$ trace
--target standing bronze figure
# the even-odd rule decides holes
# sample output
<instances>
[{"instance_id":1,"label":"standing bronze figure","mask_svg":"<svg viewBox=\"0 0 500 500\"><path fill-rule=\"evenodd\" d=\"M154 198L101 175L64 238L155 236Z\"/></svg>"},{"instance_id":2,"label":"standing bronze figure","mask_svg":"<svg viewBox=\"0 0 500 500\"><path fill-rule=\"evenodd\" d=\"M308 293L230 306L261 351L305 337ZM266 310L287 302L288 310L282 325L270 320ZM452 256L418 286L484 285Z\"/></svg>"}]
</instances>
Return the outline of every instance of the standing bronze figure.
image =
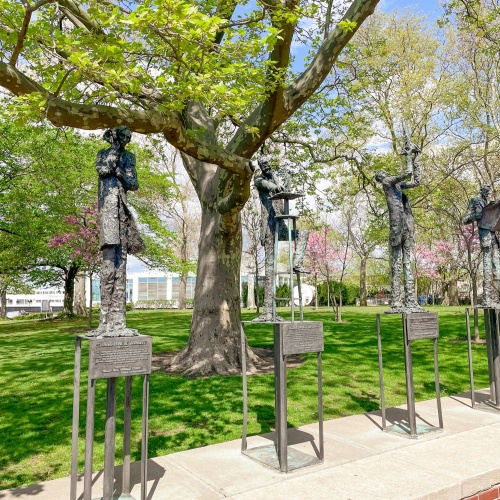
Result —
<instances>
[{"instance_id":1,"label":"standing bronze figure","mask_svg":"<svg viewBox=\"0 0 500 500\"><path fill-rule=\"evenodd\" d=\"M276 217L284 214L284 199L273 200L272 197L277 194L289 190L273 172L268 161L258 160L260 170L255 174L254 183L258 191L261 204L261 224L260 239L265 251L265 275L263 312L257 321L273 321L273 299L274 250L275 238L275 232L278 231L278 241L288 241L288 229L285 221ZM298 230L292 233L292 237L295 241L295 251L293 257L293 272L298 273L307 273L308 271L302 267L302 263L308 243L309 232L305 230ZM276 321L284 321L281 317L277 316Z\"/></svg>"},{"instance_id":2,"label":"standing bronze figure","mask_svg":"<svg viewBox=\"0 0 500 500\"><path fill-rule=\"evenodd\" d=\"M467 224L477 222L478 226L479 237L483 260L483 297L482 304L478 307L491 308L500 308L498 291L494 285L494 281L498 283L500 271L499 254L499 242L495 232L491 230L491 224L488 224L489 220L485 220L485 208L496 203L487 201L491 190L491 186L485 185L480 188L480 194L470 200L467 212L462 223Z\"/></svg>"},{"instance_id":3,"label":"standing bronze figure","mask_svg":"<svg viewBox=\"0 0 500 500\"><path fill-rule=\"evenodd\" d=\"M382 184L388 207L390 228L389 235L389 241L391 252L390 272L391 276L391 309L386 313L401 313L426 312L418 305L413 274L411 267L411 253L415 243L415 224L408 197L402 190L419 186L421 182L421 168L416 158L420 153L420 149L405 136L405 143L402 153L406 158L406 168L404 172L398 175L391 175L382 170L375 173L375 179ZM404 289L402 291L401 274L404 280Z\"/></svg>"},{"instance_id":4,"label":"standing bronze figure","mask_svg":"<svg viewBox=\"0 0 500 500\"><path fill-rule=\"evenodd\" d=\"M100 319L99 328L87 335L109 337L138 335L137 330L126 328L126 272L127 254L136 254L144 249L144 244L139 234L132 214L127 203L127 192L138 190L135 155L124 148L131 141L131 132L125 125L105 131L103 139L110 143L110 147L97 152L96 169L99 175L98 196L98 206L100 230L100 245L102 254Z\"/></svg>"}]
</instances>

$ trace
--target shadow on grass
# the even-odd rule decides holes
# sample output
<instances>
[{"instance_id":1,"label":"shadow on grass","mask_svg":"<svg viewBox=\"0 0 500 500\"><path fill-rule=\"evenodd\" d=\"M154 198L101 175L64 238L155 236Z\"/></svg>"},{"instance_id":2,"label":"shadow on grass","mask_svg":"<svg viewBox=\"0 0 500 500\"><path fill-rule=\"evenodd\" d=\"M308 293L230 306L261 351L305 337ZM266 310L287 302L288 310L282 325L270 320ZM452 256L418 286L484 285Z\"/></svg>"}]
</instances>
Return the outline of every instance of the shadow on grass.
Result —
<instances>
[{"instance_id":1,"label":"shadow on grass","mask_svg":"<svg viewBox=\"0 0 500 500\"><path fill-rule=\"evenodd\" d=\"M75 328L86 330L85 319L56 322L16 322L0 323L0 371L2 378L0 398L0 483L3 489L68 475L70 462ZM242 382L240 376L187 379L177 375L155 372L151 375L149 420L150 428L149 456L156 456L242 437ZM331 311L305 309L305 319L324 322L325 350L323 354L323 391L324 419L377 410L379 392L376 315L385 309L345 307L343 314L344 323L335 324ZM469 389L467 345L455 340L465 335L465 314L457 308L437 308L440 323L439 362L442 396L462 392ZM153 337L153 353L177 351L187 343L192 312L162 311L135 311L126 315L129 326ZM315 354L305 355L303 364L288 371L288 424L294 427L317 421L317 367ZM405 403L405 385L401 317L382 316L382 336L387 407ZM272 373L253 376L249 382L249 435L270 432L274 426L274 381ZM416 400L434 398L432 342L414 342L413 354ZM99 380L96 393L95 469L102 467L104 434L105 382ZM133 378L133 460L140 459L140 444L142 385L140 378ZM250 346L270 349L273 343L273 330L269 325L254 324L246 330ZM486 346L477 344L473 347L476 387L488 387ZM118 382L117 463L121 460L123 389L123 381ZM80 425L83 435L86 398L86 373L82 370ZM79 442L81 471L83 467L84 441L82 435ZM88 349L84 341L82 359L86 359ZM254 315L244 312L243 319L251 319Z\"/></svg>"}]
</instances>

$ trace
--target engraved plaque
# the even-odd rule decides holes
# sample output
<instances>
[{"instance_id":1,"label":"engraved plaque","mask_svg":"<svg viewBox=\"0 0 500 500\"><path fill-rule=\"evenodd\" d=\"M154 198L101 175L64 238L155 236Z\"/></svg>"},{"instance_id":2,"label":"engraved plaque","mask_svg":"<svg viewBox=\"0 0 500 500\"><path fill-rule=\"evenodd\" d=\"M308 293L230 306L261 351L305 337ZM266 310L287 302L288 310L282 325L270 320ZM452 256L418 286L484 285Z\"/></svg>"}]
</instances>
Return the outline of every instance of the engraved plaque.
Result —
<instances>
[{"instance_id":1,"label":"engraved plaque","mask_svg":"<svg viewBox=\"0 0 500 500\"><path fill-rule=\"evenodd\" d=\"M284 355L293 354L299 354L313 352L319 352L324 350L323 326L322 322L317 322L308 321L304 322L292 322L280 323L274 327L280 328L282 347L282 351Z\"/></svg>"},{"instance_id":2,"label":"engraved plaque","mask_svg":"<svg viewBox=\"0 0 500 500\"><path fill-rule=\"evenodd\" d=\"M437 313L415 313L406 315L406 323L407 335L409 340L416 340L424 338L439 338L438 316Z\"/></svg>"},{"instance_id":3,"label":"engraved plaque","mask_svg":"<svg viewBox=\"0 0 500 500\"><path fill-rule=\"evenodd\" d=\"M132 337L114 337L90 340L89 369L89 375L91 379L107 378L136 375L143 375L151 373L152 358L152 340L150 336L145 336L141 335Z\"/></svg>"}]
</instances>

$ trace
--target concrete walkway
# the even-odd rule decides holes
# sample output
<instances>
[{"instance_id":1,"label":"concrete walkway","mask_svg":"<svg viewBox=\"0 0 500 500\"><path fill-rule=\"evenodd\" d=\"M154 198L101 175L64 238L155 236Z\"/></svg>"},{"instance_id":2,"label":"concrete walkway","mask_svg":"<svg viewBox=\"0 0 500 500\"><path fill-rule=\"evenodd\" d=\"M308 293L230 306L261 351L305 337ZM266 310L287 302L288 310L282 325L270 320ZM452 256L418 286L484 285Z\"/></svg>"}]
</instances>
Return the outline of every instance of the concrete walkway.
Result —
<instances>
[{"instance_id":1,"label":"concrete walkway","mask_svg":"<svg viewBox=\"0 0 500 500\"><path fill-rule=\"evenodd\" d=\"M382 431L380 411L338 419L325 422L325 460L322 464L286 474L271 470L242 455L239 440L154 458L148 462L148 500L214 500L223 498L236 500L305 499L359 500L374 499L380 500L429 499L458 500L500 482L500 414L471 409L468 395L443 398L444 431L427 434L417 439L410 439ZM0 491L0 500L69 500L69 477L52 481L15 489ZM289 443L299 450L314 455L318 437L318 426L313 424L289 431ZM417 402L416 407L420 423L438 425L436 401ZM133 496L138 500L140 496L139 464L132 465ZM398 407L387 411L388 424L405 419L407 414ZM270 443L271 435L253 437L249 439L249 448ZM102 473L95 474L94 499L102 493ZM116 467L117 492L121 483L121 467ZM476 401L485 400L485 391L476 392ZM79 480L79 494L82 489L83 480Z\"/></svg>"}]
</instances>

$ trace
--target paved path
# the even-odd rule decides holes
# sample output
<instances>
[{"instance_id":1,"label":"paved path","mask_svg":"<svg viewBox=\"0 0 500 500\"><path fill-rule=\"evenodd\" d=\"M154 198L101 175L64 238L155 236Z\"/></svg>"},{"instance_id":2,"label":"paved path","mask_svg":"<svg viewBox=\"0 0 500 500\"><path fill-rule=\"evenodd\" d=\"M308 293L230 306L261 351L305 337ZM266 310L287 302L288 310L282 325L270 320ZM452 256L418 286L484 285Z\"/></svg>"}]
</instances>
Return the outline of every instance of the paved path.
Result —
<instances>
[{"instance_id":1,"label":"paved path","mask_svg":"<svg viewBox=\"0 0 500 500\"><path fill-rule=\"evenodd\" d=\"M250 500L314 500L318 499L347 500L401 500L408 499L457 500L500 482L500 414L471 409L467 395L443 398L444 431L431 433L414 440L382 432L380 411L333 420L325 422L325 460L322 464L286 474L271 470L240 454L239 440L154 458L149 461L148 480L148 500L214 500L219 499ZM69 477L56 480L11 490L0 491L0 500L69 500ZM313 424L289 431L289 442L298 449L314 455L318 439L317 426ZM438 424L436 401L417 402L416 407L420 423ZM133 495L137 500L140 495L139 463L132 464ZM389 423L405 419L405 412L398 407L387 411ZM253 437L249 439L249 448L270 443L271 435ZM94 499L102 492L102 473L95 474ZM121 467L116 467L116 481L120 485ZM79 480L79 494L82 489L83 480Z\"/></svg>"}]
</instances>

